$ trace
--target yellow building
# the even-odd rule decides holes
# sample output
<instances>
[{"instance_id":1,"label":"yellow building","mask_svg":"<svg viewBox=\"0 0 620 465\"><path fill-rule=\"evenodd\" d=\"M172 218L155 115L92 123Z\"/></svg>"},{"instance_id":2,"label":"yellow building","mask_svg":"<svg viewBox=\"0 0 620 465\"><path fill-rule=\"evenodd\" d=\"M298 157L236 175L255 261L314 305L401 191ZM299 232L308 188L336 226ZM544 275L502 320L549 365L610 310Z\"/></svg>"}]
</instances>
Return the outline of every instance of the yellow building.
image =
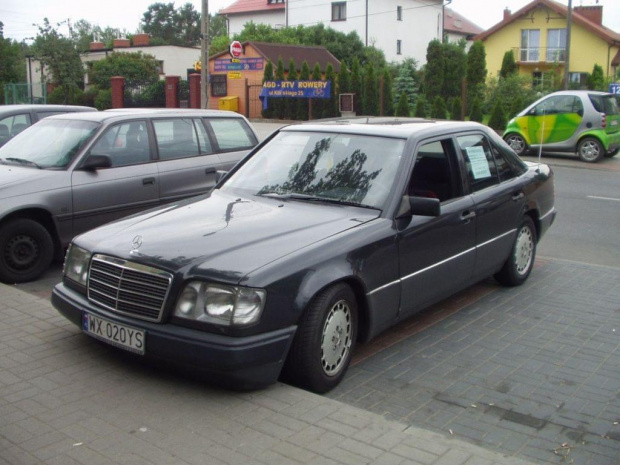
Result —
<instances>
[{"instance_id":1,"label":"yellow building","mask_svg":"<svg viewBox=\"0 0 620 465\"><path fill-rule=\"evenodd\" d=\"M568 7L552 0L535 0L513 14L506 8L503 21L473 38L484 41L488 74L490 77L498 75L506 52L512 50L516 60L520 74L532 76L533 85L541 84L550 70L564 76L567 53L567 25ZM606 77L613 77L620 66L620 35L602 25L603 6L599 5L574 7L572 12L569 66L569 80L584 85L587 74L591 73L595 64L601 65Z\"/></svg>"}]
</instances>

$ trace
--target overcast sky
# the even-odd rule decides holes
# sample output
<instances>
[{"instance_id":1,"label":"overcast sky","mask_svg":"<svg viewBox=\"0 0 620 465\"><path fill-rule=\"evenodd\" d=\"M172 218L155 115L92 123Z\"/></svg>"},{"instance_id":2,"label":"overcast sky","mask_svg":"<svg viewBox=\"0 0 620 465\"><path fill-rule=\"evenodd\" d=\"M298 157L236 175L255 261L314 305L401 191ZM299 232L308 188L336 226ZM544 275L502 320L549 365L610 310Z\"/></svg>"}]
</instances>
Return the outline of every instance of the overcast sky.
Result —
<instances>
[{"instance_id":1,"label":"overcast sky","mask_svg":"<svg viewBox=\"0 0 620 465\"><path fill-rule=\"evenodd\" d=\"M33 24L42 24L45 16L54 24L69 18L73 23L83 18L92 24L105 28L109 26L133 33L137 30L143 14L151 4L156 3L157 0L0 0L0 21L4 23L4 36L18 41L36 35L38 29ZM527 4L529 0L453 0L449 7L453 9L484 29L489 28L502 20L504 7L508 7L513 13ZM603 24L620 34L620 0L599 0L599 4L603 5ZM208 0L209 10L212 13L232 4L234 0ZM200 12L202 0L182 0L174 2L177 8L189 1ZM597 0L573 0L573 6L594 4ZM314 0L321 4L326 4L325 0ZM561 0L562 4L567 4L569 0ZM171 0L158 0L163 3L167 3Z\"/></svg>"}]
</instances>

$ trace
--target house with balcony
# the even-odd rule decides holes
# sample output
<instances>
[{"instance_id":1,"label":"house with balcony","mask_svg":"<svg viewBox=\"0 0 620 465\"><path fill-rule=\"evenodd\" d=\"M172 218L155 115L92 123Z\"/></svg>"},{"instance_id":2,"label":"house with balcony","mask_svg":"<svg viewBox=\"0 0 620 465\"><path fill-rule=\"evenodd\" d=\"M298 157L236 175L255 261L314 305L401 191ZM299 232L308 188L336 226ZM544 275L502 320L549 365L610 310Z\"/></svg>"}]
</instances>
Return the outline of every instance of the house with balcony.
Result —
<instances>
[{"instance_id":1,"label":"house with balcony","mask_svg":"<svg viewBox=\"0 0 620 465\"><path fill-rule=\"evenodd\" d=\"M346 34L356 31L366 46L373 46L383 51L388 61L400 62L407 58L414 58L421 64L425 63L428 43L434 39L442 40L444 34L443 25L444 9L443 0L396 0L336 1L318 2L314 0L296 0L288 2L284 0L238 0L228 7L217 12L228 20L230 36L241 32L247 22L266 24L274 28L303 26L310 26L322 23L327 27Z\"/></svg>"},{"instance_id":2,"label":"house with balcony","mask_svg":"<svg viewBox=\"0 0 620 465\"><path fill-rule=\"evenodd\" d=\"M545 78L552 72L564 75L567 58L567 50L570 50L569 65L569 80L578 85L585 85L586 78L596 64L602 67L606 77L613 77L620 64L620 34L602 25L603 13L603 5L579 6L573 8L571 19L570 47L567 48L567 27L568 7L552 0L535 0L514 13L506 8L503 20L491 28L474 37L475 40L482 40L485 44L487 69L490 76L498 76L504 55L508 51L513 50L520 74L531 76L533 85L542 84Z\"/></svg>"}]
</instances>

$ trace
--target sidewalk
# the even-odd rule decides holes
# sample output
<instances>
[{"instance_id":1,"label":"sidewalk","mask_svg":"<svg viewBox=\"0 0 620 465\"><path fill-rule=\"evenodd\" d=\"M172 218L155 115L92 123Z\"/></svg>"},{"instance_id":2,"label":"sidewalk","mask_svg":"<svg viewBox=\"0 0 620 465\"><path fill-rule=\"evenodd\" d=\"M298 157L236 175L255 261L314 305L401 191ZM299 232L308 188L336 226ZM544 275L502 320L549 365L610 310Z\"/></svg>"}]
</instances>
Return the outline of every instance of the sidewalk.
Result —
<instances>
[{"instance_id":1,"label":"sidewalk","mask_svg":"<svg viewBox=\"0 0 620 465\"><path fill-rule=\"evenodd\" d=\"M320 396L282 384L260 391L243 393L220 390L183 375L148 367L90 339L57 313L48 301L0 283L0 464L14 465L49 464L65 465L134 464L244 464L402 464L455 465L528 464L455 439L414 427Z\"/></svg>"}]
</instances>

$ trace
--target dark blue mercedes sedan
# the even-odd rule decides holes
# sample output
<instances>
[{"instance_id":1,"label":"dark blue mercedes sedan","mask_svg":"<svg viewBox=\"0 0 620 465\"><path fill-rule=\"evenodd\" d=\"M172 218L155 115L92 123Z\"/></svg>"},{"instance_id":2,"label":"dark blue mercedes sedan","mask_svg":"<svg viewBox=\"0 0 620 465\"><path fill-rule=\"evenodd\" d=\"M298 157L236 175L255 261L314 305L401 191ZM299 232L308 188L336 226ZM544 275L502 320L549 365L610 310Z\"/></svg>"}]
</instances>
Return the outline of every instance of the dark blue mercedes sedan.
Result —
<instances>
[{"instance_id":1,"label":"dark blue mercedes sedan","mask_svg":"<svg viewBox=\"0 0 620 465\"><path fill-rule=\"evenodd\" d=\"M553 172L546 165L523 163L496 133L477 123L366 119L361 123L354 121L290 126L279 130L225 174L210 194L172 204L111 223L76 237L67 252L63 281L55 287L52 300L56 308L86 334L118 348L149 359L161 359L208 373L215 380L223 379L239 389L266 386L282 376L301 387L320 393L334 388L345 375L357 342L365 342L424 308L491 275L507 286L521 285L532 271L537 243L555 219Z\"/></svg>"}]
</instances>

